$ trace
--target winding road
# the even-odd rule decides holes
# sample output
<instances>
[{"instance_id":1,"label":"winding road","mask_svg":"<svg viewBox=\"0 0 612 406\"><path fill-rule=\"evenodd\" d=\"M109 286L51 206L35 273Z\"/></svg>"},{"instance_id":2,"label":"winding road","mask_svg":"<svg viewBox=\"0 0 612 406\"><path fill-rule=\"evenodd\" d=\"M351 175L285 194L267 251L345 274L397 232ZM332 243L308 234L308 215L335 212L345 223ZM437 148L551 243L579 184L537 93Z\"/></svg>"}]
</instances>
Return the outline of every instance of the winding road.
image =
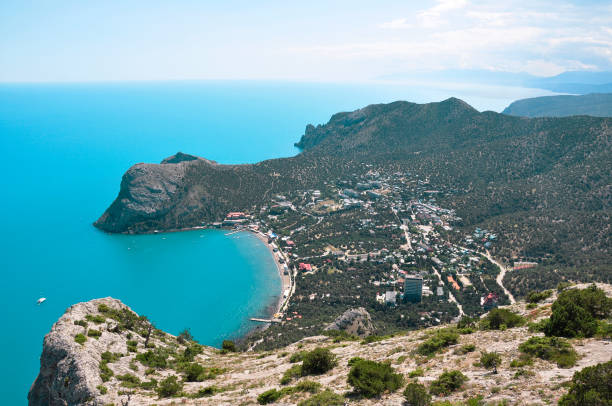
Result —
<instances>
[{"instance_id":1,"label":"winding road","mask_svg":"<svg viewBox=\"0 0 612 406\"><path fill-rule=\"evenodd\" d=\"M502 288L504 292L509 298L511 304L517 303L514 296L509 292L503 284L503 279L507 271L507 268L503 266L500 262L496 261L491 255L487 249L485 256L488 260L496 265L500 268L500 272L497 276L496 281L498 285Z\"/></svg>"}]
</instances>

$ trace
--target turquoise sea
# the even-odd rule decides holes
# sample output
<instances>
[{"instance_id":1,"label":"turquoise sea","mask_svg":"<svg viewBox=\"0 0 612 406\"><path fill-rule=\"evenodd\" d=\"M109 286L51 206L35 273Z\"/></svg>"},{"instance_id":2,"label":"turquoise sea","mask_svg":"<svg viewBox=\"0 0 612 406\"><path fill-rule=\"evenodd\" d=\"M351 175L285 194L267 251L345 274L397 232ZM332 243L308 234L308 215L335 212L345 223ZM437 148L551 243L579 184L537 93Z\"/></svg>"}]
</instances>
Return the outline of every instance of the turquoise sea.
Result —
<instances>
[{"instance_id":1,"label":"turquoise sea","mask_svg":"<svg viewBox=\"0 0 612 406\"><path fill-rule=\"evenodd\" d=\"M140 314L147 315L160 328L176 334L187 327L202 344L219 345L222 339L239 337L253 327L248 318L264 314L280 293L280 282L269 251L254 236L244 233L228 236L222 231L214 230L139 236L107 235L90 226L116 196L122 174L135 162L157 162L178 151L199 155L223 163L244 163L297 154L293 146L308 123L325 123L334 112L351 110L373 103L402 99L419 102L437 101L456 95L480 109L501 110L514 99L548 94L544 91L529 89L449 85L413 86L405 85L256 82L203 82L90 83L86 84L0 84L0 186L3 194L0 203L0 305L3 315L0 343L4 368L0 368L0 389L5 404L23 405L30 386L38 372L42 340L55 320L73 303L106 296L117 297ZM48 299L41 307L34 303L42 296Z\"/></svg>"}]
</instances>

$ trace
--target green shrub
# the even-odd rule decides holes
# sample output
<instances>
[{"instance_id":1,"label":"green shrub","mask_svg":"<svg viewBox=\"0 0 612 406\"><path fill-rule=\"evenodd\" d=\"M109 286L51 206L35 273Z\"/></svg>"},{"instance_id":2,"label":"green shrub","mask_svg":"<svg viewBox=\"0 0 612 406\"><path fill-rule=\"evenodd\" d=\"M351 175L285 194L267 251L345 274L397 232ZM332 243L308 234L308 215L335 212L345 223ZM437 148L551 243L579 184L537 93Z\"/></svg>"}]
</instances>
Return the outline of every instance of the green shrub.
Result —
<instances>
[{"instance_id":1,"label":"green shrub","mask_svg":"<svg viewBox=\"0 0 612 406\"><path fill-rule=\"evenodd\" d=\"M76 320L73 322L75 326L76 325L83 326L81 327L87 328L88 324L87 321L83 320Z\"/></svg>"},{"instance_id":2,"label":"green shrub","mask_svg":"<svg viewBox=\"0 0 612 406\"><path fill-rule=\"evenodd\" d=\"M540 292L534 291L530 292L527 296L527 301L530 303L538 303L548 298L552 295L552 290L547 290Z\"/></svg>"},{"instance_id":3,"label":"green shrub","mask_svg":"<svg viewBox=\"0 0 612 406\"><path fill-rule=\"evenodd\" d=\"M134 375L130 374L125 374L123 375L119 375L118 374L117 379L122 382L122 386L130 388L134 388L140 386L140 379Z\"/></svg>"},{"instance_id":4,"label":"green shrub","mask_svg":"<svg viewBox=\"0 0 612 406\"><path fill-rule=\"evenodd\" d=\"M381 341L392 337L392 335L378 336L380 335L371 335L366 337L361 341L362 346L363 345Z\"/></svg>"},{"instance_id":5,"label":"green shrub","mask_svg":"<svg viewBox=\"0 0 612 406\"><path fill-rule=\"evenodd\" d=\"M89 329L87 333L88 336L91 337L98 339L102 334L102 332L98 330L93 329Z\"/></svg>"},{"instance_id":6,"label":"green shrub","mask_svg":"<svg viewBox=\"0 0 612 406\"><path fill-rule=\"evenodd\" d=\"M564 281L557 283L557 290L559 293L566 289L567 288L573 285L569 282L562 282Z\"/></svg>"},{"instance_id":7,"label":"green shrub","mask_svg":"<svg viewBox=\"0 0 612 406\"><path fill-rule=\"evenodd\" d=\"M106 318L104 316L100 315L91 315L89 314L85 316L86 320L92 322L96 324L100 324L105 322L106 320Z\"/></svg>"},{"instance_id":8,"label":"green shrub","mask_svg":"<svg viewBox=\"0 0 612 406\"><path fill-rule=\"evenodd\" d=\"M476 348L474 344L466 344L462 346L456 349L455 348L454 354L460 355L464 355L471 352L475 351Z\"/></svg>"},{"instance_id":9,"label":"green shrub","mask_svg":"<svg viewBox=\"0 0 612 406\"><path fill-rule=\"evenodd\" d=\"M515 359L511 361L510 366L512 368L520 368L526 366L530 366L534 363L530 355L524 353L520 355L518 359Z\"/></svg>"},{"instance_id":10,"label":"green shrub","mask_svg":"<svg viewBox=\"0 0 612 406\"><path fill-rule=\"evenodd\" d=\"M422 355L429 356L434 354L441 349L445 348L449 346L457 343L459 336L458 332L456 330L448 328L438 330L429 338L422 343L417 347L417 353Z\"/></svg>"},{"instance_id":11,"label":"green shrub","mask_svg":"<svg viewBox=\"0 0 612 406\"><path fill-rule=\"evenodd\" d=\"M100 394L104 395L108 392L107 388L103 385L99 385L96 387L100 392Z\"/></svg>"},{"instance_id":12,"label":"green shrub","mask_svg":"<svg viewBox=\"0 0 612 406\"><path fill-rule=\"evenodd\" d=\"M354 335L350 334L344 330L326 330L321 333L331 338L333 338L333 342L337 343L343 341L355 341L359 339L359 337Z\"/></svg>"},{"instance_id":13,"label":"green shrub","mask_svg":"<svg viewBox=\"0 0 612 406\"><path fill-rule=\"evenodd\" d=\"M328 390L323 391L323 392L316 394L309 398L299 403L298 406L344 406L345 402L344 398L340 395Z\"/></svg>"},{"instance_id":14,"label":"green shrub","mask_svg":"<svg viewBox=\"0 0 612 406\"><path fill-rule=\"evenodd\" d=\"M574 373L568 393L561 398L559 402L559 406L608 406L612 405L612 361L585 368L580 371Z\"/></svg>"},{"instance_id":15,"label":"green shrub","mask_svg":"<svg viewBox=\"0 0 612 406\"><path fill-rule=\"evenodd\" d=\"M281 379L280 382L281 385L285 385L289 383L294 379L299 377L302 376L302 366L300 365L294 365L286 371Z\"/></svg>"},{"instance_id":16,"label":"green shrub","mask_svg":"<svg viewBox=\"0 0 612 406\"><path fill-rule=\"evenodd\" d=\"M481 352L480 362L483 367L487 369L493 369L493 373L497 375L497 368L501 363L501 359L500 355L495 352Z\"/></svg>"},{"instance_id":17,"label":"green shrub","mask_svg":"<svg viewBox=\"0 0 612 406\"><path fill-rule=\"evenodd\" d=\"M160 368L164 368L167 366L167 362L168 354L165 353L158 350L154 351L148 351L144 353L140 353L135 356L136 360L140 361L144 365L149 367Z\"/></svg>"},{"instance_id":18,"label":"green shrub","mask_svg":"<svg viewBox=\"0 0 612 406\"><path fill-rule=\"evenodd\" d=\"M224 350L228 352L236 352L236 346L234 342L235 341L227 340L223 340L222 345L222 350Z\"/></svg>"},{"instance_id":19,"label":"green shrub","mask_svg":"<svg viewBox=\"0 0 612 406\"><path fill-rule=\"evenodd\" d=\"M204 380L204 375L205 369L202 365L195 363L190 363L185 369L185 380L188 382L199 382Z\"/></svg>"},{"instance_id":20,"label":"green shrub","mask_svg":"<svg viewBox=\"0 0 612 406\"><path fill-rule=\"evenodd\" d=\"M87 337L81 333L80 333L76 335L74 339L75 341L76 342L81 345L84 345L87 339Z\"/></svg>"},{"instance_id":21,"label":"green shrub","mask_svg":"<svg viewBox=\"0 0 612 406\"><path fill-rule=\"evenodd\" d=\"M108 351L106 351L101 354L101 357L102 361L109 363L115 362L119 360L122 356L122 354L118 353L112 353Z\"/></svg>"},{"instance_id":22,"label":"green shrub","mask_svg":"<svg viewBox=\"0 0 612 406\"><path fill-rule=\"evenodd\" d=\"M409 373L408 376L410 378L420 377L424 376L424 372L422 368L419 367Z\"/></svg>"},{"instance_id":23,"label":"green shrub","mask_svg":"<svg viewBox=\"0 0 612 406\"><path fill-rule=\"evenodd\" d=\"M105 382L109 381L112 376L114 375L113 371L109 368L106 361L102 360L99 364L100 373L100 377L103 382Z\"/></svg>"},{"instance_id":24,"label":"green shrub","mask_svg":"<svg viewBox=\"0 0 612 406\"><path fill-rule=\"evenodd\" d=\"M484 330L503 330L506 328L511 328L523 325L526 321L523 317L506 309L496 308L488 313L480 322L480 328Z\"/></svg>"},{"instance_id":25,"label":"green shrub","mask_svg":"<svg viewBox=\"0 0 612 406\"><path fill-rule=\"evenodd\" d=\"M295 390L299 392L306 392L315 393L319 392L320 388L321 388L321 384L317 382L307 380L303 380L305 381L300 382L295 386Z\"/></svg>"},{"instance_id":26,"label":"green shrub","mask_svg":"<svg viewBox=\"0 0 612 406\"><path fill-rule=\"evenodd\" d=\"M609 317L612 310L612 299L607 298L604 291L593 285L588 288L580 290L578 289L572 289L566 290L560 293L557 299L553 304L550 320L544 331L547 336L574 337L591 337L597 332L598 326L597 319L603 319Z\"/></svg>"},{"instance_id":27,"label":"green shrub","mask_svg":"<svg viewBox=\"0 0 612 406\"><path fill-rule=\"evenodd\" d=\"M354 389L359 394L368 398L377 396L386 391L394 391L400 388L403 383L403 378L401 374L397 374L389 364L367 360L363 360L355 363L350 369L347 381Z\"/></svg>"},{"instance_id":28,"label":"green shrub","mask_svg":"<svg viewBox=\"0 0 612 406\"><path fill-rule=\"evenodd\" d=\"M305 351L301 351L292 354L289 359L290 362L293 363L301 362L305 353Z\"/></svg>"},{"instance_id":29,"label":"green shrub","mask_svg":"<svg viewBox=\"0 0 612 406\"><path fill-rule=\"evenodd\" d=\"M199 343L192 342L191 344L186 347L183 353L182 359L187 362L192 362L195 358L195 356L201 354L203 351L202 347Z\"/></svg>"},{"instance_id":30,"label":"green shrub","mask_svg":"<svg viewBox=\"0 0 612 406\"><path fill-rule=\"evenodd\" d=\"M283 394L279 391L275 389L270 389L260 394L257 398L258 403L262 405L263 405L275 402L280 399Z\"/></svg>"},{"instance_id":31,"label":"green shrub","mask_svg":"<svg viewBox=\"0 0 612 406\"><path fill-rule=\"evenodd\" d=\"M322 374L334 368L337 364L336 357L329 349L323 348L317 348L312 351L305 353L303 357L302 370L302 375L315 375Z\"/></svg>"},{"instance_id":32,"label":"green shrub","mask_svg":"<svg viewBox=\"0 0 612 406\"><path fill-rule=\"evenodd\" d=\"M137 352L137 346L138 342L134 340L128 340L127 343L127 348L128 352Z\"/></svg>"},{"instance_id":33,"label":"green shrub","mask_svg":"<svg viewBox=\"0 0 612 406\"><path fill-rule=\"evenodd\" d=\"M428 406L431 402L431 395L427 391L424 385L414 382L408 384L403 393L405 399L408 406Z\"/></svg>"},{"instance_id":34,"label":"green shrub","mask_svg":"<svg viewBox=\"0 0 612 406\"><path fill-rule=\"evenodd\" d=\"M183 388L183 384L179 381L178 381L177 377L173 375L168 377L160 382L158 387L157 392L160 398L169 397L173 396L181 392Z\"/></svg>"},{"instance_id":35,"label":"green shrub","mask_svg":"<svg viewBox=\"0 0 612 406\"><path fill-rule=\"evenodd\" d=\"M461 318L457 324L457 328L459 329L470 328L476 327L476 326L478 319L474 318L465 315L461 317Z\"/></svg>"},{"instance_id":36,"label":"green shrub","mask_svg":"<svg viewBox=\"0 0 612 406\"><path fill-rule=\"evenodd\" d=\"M152 378L151 379L150 381L145 381L141 383L140 387L145 390L154 390L157 386L158 383L156 379Z\"/></svg>"},{"instance_id":37,"label":"green shrub","mask_svg":"<svg viewBox=\"0 0 612 406\"><path fill-rule=\"evenodd\" d=\"M195 342L195 340L191 333L189 329L184 329L177 337L177 341L181 344L185 344L189 342Z\"/></svg>"},{"instance_id":38,"label":"green shrub","mask_svg":"<svg viewBox=\"0 0 612 406\"><path fill-rule=\"evenodd\" d=\"M347 364L349 367L354 365L356 362L364 360L363 358L359 357L352 357L348 362Z\"/></svg>"},{"instance_id":39,"label":"green shrub","mask_svg":"<svg viewBox=\"0 0 612 406\"><path fill-rule=\"evenodd\" d=\"M468 378L458 370L454 370L450 371L444 371L437 380L433 381L430 386L430 393L434 395L447 395L455 391L459 390L464 383L468 381Z\"/></svg>"},{"instance_id":40,"label":"green shrub","mask_svg":"<svg viewBox=\"0 0 612 406\"><path fill-rule=\"evenodd\" d=\"M525 342L519 345L519 350L525 354L553 362L556 362L559 367L566 368L573 366L577 359L577 354L568 341L562 338L554 337L532 337Z\"/></svg>"},{"instance_id":41,"label":"green shrub","mask_svg":"<svg viewBox=\"0 0 612 406\"><path fill-rule=\"evenodd\" d=\"M609 323L605 321L599 321L598 324L597 332L596 332L595 336L599 338L608 339L612 338L612 323Z\"/></svg>"},{"instance_id":42,"label":"green shrub","mask_svg":"<svg viewBox=\"0 0 612 406\"><path fill-rule=\"evenodd\" d=\"M221 391L220 389L213 385L214 386L210 386L203 388L199 389L196 393L191 395L192 398L199 398L211 396Z\"/></svg>"}]
</instances>

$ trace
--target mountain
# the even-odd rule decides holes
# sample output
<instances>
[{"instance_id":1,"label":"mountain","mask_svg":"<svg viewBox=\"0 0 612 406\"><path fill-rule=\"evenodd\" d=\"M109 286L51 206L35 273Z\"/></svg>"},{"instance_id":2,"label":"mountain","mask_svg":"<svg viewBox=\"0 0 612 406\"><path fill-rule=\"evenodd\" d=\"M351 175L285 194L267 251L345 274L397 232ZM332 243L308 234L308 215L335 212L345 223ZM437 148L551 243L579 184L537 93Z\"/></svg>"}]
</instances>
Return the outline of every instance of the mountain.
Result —
<instances>
[{"instance_id":1,"label":"mountain","mask_svg":"<svg viewBox=\"0 0 612 406\"><path fill-rule=\"evenodd\" d=\"M203 159L169 159L160 164L136 164L124 175L118 197L94 225L108 232L134 233L187 228L222 220L229 211L244 211L257 214L270 204L274 196L324 188L328 185L360 176L375 167L379 172L394 173L399 171L429 182L431 188L439 188L450 191L437 200L443 207L453 208L462 219L462 230L478 227L495 230L501 236L493 254L508 262L519 259L535 260L552 271L541 273L518 272L512 275L514 294L525 295L529 289L550 286L565 278L580 280L612 280L610 216L612 206L611 149L612 119L584 116L556 118L524 118L489 112L479 112L460 100L453 98L438 103L418 104L406 102L372 105L355 111L335 114L326 125L309 125L297 145L303 151L295 157L276 159L245 165L222 165Z\"/></svg>"},{"instance_id":2,"label":"mountain","mask_svg":"<svg viewBox=\"0 0 612 406\"><path fill-rule=\"evenodd\" d=\"M232 343L227 343L222 350L200 345L187 334L174 336L152 326L146 317L140 316L120 301L112 298L97 299L73 305L56 322L44 339L39 373L28 395L29 406L88 405L234 405L238 404L341 405L403 404L402 391L406 381L423 383L423 390L435 394L434 399L454 405L470 404L551 404L567 393L574 373L610 360L609 341L601 337L569 339L553 337L550 342L524 324L525 318L537 326L550 316L552 303L558 294L554 292L538 304L528 306L522 301L496 314L516 314L521 323L500 329L479 328L472 319L470 328L447 325L422 330L406 331L385 337L370 336L363 340L353 335L315 335L276 350L235 352ZM353 388L376 389L378 370L388 371L398 384L371 399ZM443 383L437 379L449 370L459 371L464 378L455 385L436 390ZM359 382L351 368L363 361L370 369L362 386L350 383ZM484 365L482 355L493 351L499 358L494 369ZM321 368L306 368L307 359L329 359ZM609 296L612 291L610 285L599 285ZM562 359L550 343L562 347ZM526 347L534 341L534 351Z\"/></svg>"},{"instance_id":3,"label":"mountain","mask_svg":"<svg viewBox=\"0 0 612 406\"><path fill-rule=\"evenodd\" d=\"M429 82L436 83L444 82L449 83L467 83L497 86L511 86L543 89L561 93L581 94L594 93L607 93L612 92L612 72L608 71L597 72L593 71L568 71L554 76L546 77L537 76L522 72L517 73L501 71L461 69L457 70L449 70L390 74L379 78L380 80L387 81Z\"/></svg>"},{"instance_id":4,"label":"mountain","mask_svg":"<svg viewBox=\"0 0 612 406\"><path fill-rule=\"evenodd\" d=\"M612 93L597 93L578 96L567 95L559 96L549 96L524 99L516 101L510 104L502 113L515 116L534 117L560 117L576 115L587 115L601 117L612 117Z\"/></svg>"}]
</instances>

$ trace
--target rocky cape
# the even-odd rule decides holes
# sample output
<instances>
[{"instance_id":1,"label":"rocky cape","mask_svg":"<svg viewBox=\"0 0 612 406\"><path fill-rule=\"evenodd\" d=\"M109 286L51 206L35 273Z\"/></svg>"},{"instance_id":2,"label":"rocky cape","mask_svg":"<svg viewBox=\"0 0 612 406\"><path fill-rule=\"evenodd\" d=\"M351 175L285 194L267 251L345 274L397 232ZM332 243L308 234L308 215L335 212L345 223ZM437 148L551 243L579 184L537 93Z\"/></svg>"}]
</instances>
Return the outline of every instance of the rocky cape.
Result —
<instances>
[{"instance_id":1,"label":"rocky cape","mask_svg":"<svg viewBox=\"0 0 612 406\"><path fill-rule=\"evenodd\" d=\"M512 404L548 404L559 399L567 390L563 383L572 377L573 373L585 367L609 361L612 345L609 340L593 338L571 340L579 356L576 366L562 369L554 363L538 359L519 368L511 366L511 361L520 358L519 344L542 333L530 332L527 327L510 328L504 331L478 331L461 335L457 343L431 357L424 357L415 353L415 349L438 329L444 326L402 333L369 342L341 341L325 336L308 337L285 348L264 352L225 352L165 333L151 327L147 320L116 299L104 298L74 305L57 321L44 339L40 372L28 395L29 406L106 405L238 405L257 404L257 397L266 390L287 388L279 383L284 373L297 364L290 355L323 347L330 349L338 359L337 366L324 374L297 378L296 385L303 381L315 381L322 388L341 394L351 391L346 379L349 370L348 361L355 357L390 363L396 371L407 377L418 368L422 376L414 378L427 385L449 368L461 370L470 380L460 391L441 396L437 400L461 401L481 394L485 401ZM522 301L508 307L534 322L548 316L556 295L529 309ZM403 405L403 396L398 392L384 394L381 398L369 399L348 396L349 403L363 405ZM480 365L478 361L482 351L496 351L502 358L498 374L493 374ZM309 397L310 393L294 390L277 404L293 405ZM169 396L159 389L163 381L179 382L180 390ZM351 314L344 314L343 319L368 318L362 311L357 310ZM599 284L611 296L611 286ZM475 346L470 352L462 351L469 345Z\"/></svg>"}]
</instances>

